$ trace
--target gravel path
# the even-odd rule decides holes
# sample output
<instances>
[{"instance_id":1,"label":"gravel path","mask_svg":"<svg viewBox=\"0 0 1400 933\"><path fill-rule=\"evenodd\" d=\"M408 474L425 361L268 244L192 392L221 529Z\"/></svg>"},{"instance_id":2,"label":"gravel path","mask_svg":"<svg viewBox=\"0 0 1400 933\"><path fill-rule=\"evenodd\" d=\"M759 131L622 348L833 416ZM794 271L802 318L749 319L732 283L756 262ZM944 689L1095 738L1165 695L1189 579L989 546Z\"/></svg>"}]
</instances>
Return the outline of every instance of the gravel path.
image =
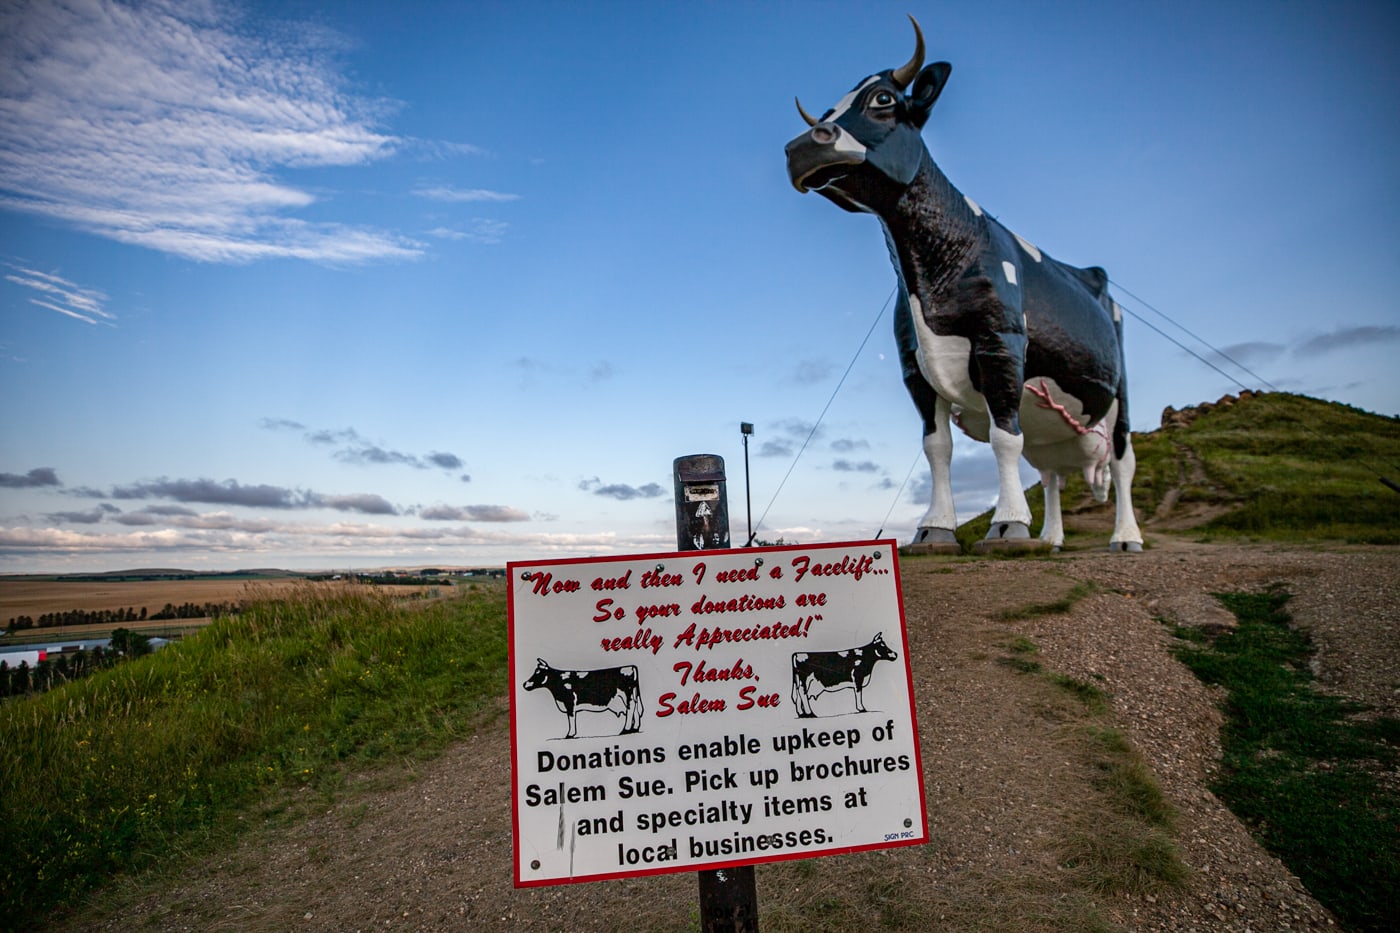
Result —
<instances>
[{"instance_id":1,"label":"gravel path","mask_svg":"<svg viewBox=\"0 0 1400 933\"><path fill-rule=\"evenodd\" d=\"M1135 931L1266 931L1335 929L1333 919L1283 866L1259 847L1207 788L1220 754L1216 698L1169 655L1170 636L1161 620L1208 627L1233 624L1209 594L1283 583L1296 595L1289 608L1319 644L1318 675L1326 687L1395 714L1400 698L1400 621L1393 607L1400 580L1400 549L1303 550L1271 546L1201 545L1166 538L1141 555L1069 553L1046 559L957 561L908 557L901 565L933 842L927 846L759 866L759 899L765 930L844 929L863 924L910 930L1077 930L1093 924ZM195 864L175 882L138 882L103 892L87 912L59 928L122 930L465 930L469 929L684 930L696 927L696 883L692 874L525 890L511 888L508 734L503 716L410 775L369 776L326 812L296 826L255 828L238 847ZM1096 683L1111 697L1106 719L1129 736L1180 815L1175 844L1192 874L1183 887L1098 895L1068 882L1061 852L1067 834L1083 829L1093 785L1044 680L1019 674L1000 661L1017 638L1034 641L1044 668ZM1001 611L1061 598L1079 581L1097 587L1068 613L1003 622Z\"/></svg>"}]
</instances>

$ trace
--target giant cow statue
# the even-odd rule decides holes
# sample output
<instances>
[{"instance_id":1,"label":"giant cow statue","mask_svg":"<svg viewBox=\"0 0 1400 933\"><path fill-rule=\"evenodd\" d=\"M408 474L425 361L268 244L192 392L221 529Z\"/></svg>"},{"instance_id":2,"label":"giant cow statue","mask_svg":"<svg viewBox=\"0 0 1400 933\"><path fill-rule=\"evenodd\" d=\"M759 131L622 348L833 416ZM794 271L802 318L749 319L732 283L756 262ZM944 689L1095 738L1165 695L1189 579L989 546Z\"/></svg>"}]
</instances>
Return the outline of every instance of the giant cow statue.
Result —
<instances>
[{"instance_id":1,"label":"giant cow statue","mask_svg":"<svg viewBox=\"0 0 1400 933\"><path fill-rule=\"evenodd\" d=\"M911 17L916 35L915 55L903 66L864 78L818 121L796 104L810 129L786 145L789 176L799 192L816 191L847 211L874 213L881 221L900 286L895 325L904 380L924 423L924 447L933 479L932 502L912 542L933 549L954 547L956 523L950 475L952 448L950 419L975 440L991 442L999 475L999 494L987 546L1029 544L1031 514L1019 481L1018 462L1021 456L1040 471L1045 494L1045 520L1040 539L1057 548L1063 543L1059 493L1070 471L1082 471L1098 502L1106 500L1110 483L1117 487L1117 511L1110 546L1114 551L1140 551L1142 541L1129 494L1136 463L1130 441L1120 308L1108 295L1106 271L1096 267L1081 269L1060 263L1004 227L951 184L929 155L920 133L952 70L946 61L923 66L925 44L918 22Z\"/></svg>"}]
</instances>

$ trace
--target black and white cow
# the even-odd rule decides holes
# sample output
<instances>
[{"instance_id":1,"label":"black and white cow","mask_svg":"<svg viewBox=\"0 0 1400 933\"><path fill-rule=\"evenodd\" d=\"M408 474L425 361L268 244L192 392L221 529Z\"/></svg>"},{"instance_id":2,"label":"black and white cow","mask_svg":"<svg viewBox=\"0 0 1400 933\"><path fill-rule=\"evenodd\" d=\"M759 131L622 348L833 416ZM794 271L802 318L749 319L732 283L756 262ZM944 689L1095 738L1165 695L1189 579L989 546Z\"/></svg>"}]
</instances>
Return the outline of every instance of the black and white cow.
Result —
<instances>
[{"instance_id":1,"label":"black and white cow","mask_svg":"<svg viewBox=\"0 0 1400 933\"><path fill-rule=\"evenodd\" d=\"M875 663L881 660L895 661L898 655L883 642L882 633L877 633L869 643L863 646L844 650L827 652L800 652L792 654L792 698L800 719L814 717L810 702L823 693L849 689L854 691L856 711L866 712L863 701L863 690L868 685Z\"/></svg>"},{"instance_id":2,"label":"black and white cow","mask_svg":"<svg viewBox=\"0 0 1400 933\"><path fill-rule=\"evenodd\" d=\"M1047 509L1041 539L1058 548L1063 541L1059 496L1064 476L1082 470L1098 502L1106 500L1110 484L1117 486L1117 512L1110 548L1138 552L1142 539L1133 512L1130 489L1136 462L1130 441L1120 308L1108 295L1108 275L1099 267L1080 269L1060 263L1007 229L954 187L931 159L920 132L952 69L945 61L923 67L924 38L914 18L916 53L906 65L866 77L818 121L797 106L811 128L786 146L789 175L798 192L816 191L847 211L872 213L879 217L900 283L895 326L904 380L924 421L924 448L933 478L932 501L913 543L954 547L956 522L950 476L952 449L950 419L972 438L992 444L999 475L999 493L988 543L1029 539L1030 511L1019 481L1018 462L1021 455L1041 472Z\"/></svg>"},{"instance_id":3,"label":"black and white cow","mask_svg":"<svg viewBox=\"0 0 1400 933\"><path fill-rule=\"evenodd\" d=\"M555 669L541 659L537 659L537 666L533 674L522 686L527 691L544 688L549 691L558 707L568 718L567 738L577 737L576 716L579 711L600 712L608 711L625 720L620 735L639 732L643 708L639 687L638 668L632 665L594 670L575 671Z\"/></svg>"}]
</instances>

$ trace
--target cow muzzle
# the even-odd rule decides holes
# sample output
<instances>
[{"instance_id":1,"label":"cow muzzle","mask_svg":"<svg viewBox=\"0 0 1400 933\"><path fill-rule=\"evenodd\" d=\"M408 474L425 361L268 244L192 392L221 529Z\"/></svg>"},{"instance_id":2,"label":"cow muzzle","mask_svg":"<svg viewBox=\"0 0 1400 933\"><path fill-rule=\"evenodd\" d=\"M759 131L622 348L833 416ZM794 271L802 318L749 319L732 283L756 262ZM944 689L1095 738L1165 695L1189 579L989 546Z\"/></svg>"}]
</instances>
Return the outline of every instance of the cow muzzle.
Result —
<instances>
[{"instance_id":1,"label":"cow muzzle","mask_svg":"<svg viewBox=\"0 0 1400 933\"><path fill-rule=\"evenodd\" d=\"M866 161L866 147L839 126L828 122L819 122L809 130L789 142L785 148L790 179L797 190L803 193L821 188L848 173L850 166L858 165Z\"/></svg>"}]
</instances>

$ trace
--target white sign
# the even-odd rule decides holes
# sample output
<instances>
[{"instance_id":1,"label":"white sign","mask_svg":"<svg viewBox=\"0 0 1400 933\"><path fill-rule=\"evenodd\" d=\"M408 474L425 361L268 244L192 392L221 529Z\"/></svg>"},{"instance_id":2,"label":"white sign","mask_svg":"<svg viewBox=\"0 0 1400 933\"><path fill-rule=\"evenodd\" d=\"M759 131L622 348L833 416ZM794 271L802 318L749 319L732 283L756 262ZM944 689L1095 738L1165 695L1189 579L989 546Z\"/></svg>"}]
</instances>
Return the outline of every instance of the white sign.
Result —
<instances>
[{"instance_id":1,"label":"white sign","mask_svg":"<svg viewBox=\"0 0 1400 933\"><path fill-rule=\"evenodd\" d=\"M927 842L928 833L895 542L883 541L510 564L510 656L515 884L529 886L728 866Z\"/></svg>"}]
</instances>

